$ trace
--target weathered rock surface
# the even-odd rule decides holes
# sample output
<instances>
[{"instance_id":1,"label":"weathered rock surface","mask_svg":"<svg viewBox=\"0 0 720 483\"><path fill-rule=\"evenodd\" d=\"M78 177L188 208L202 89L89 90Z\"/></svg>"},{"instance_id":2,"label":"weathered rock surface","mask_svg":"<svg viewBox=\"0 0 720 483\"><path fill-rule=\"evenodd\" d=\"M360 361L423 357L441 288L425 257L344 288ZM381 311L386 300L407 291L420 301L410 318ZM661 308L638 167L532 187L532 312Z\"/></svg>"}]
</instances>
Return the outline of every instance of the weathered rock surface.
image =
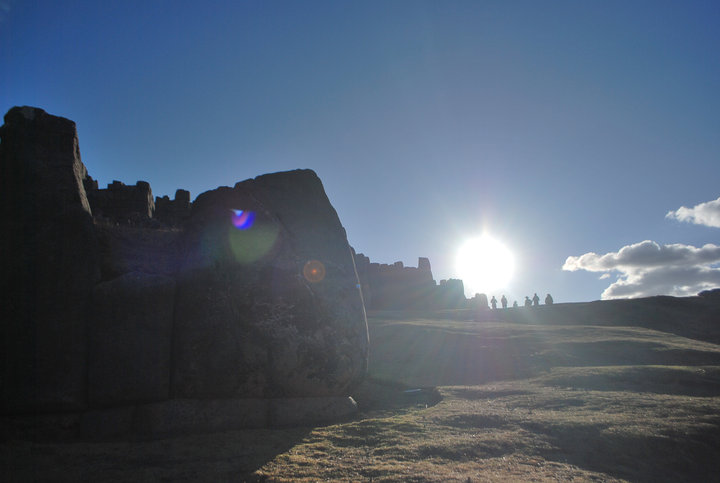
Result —
<instances>
[{"instance_id":1,"label":"weathered rock surface","mask_svg":"<svg viewBox=\"0 0 720 483\"><path fill-rule=\"evenodd\" d=\"M80 408L85 406L87 305L92 287L99 277L95 237L90 209L83 185L87 172L81 161L75 125L72 121L47 114L41 108L15 107L5 115L5 123L0 129L0 210L0 292L3 298L0 308L2 347L0 390L3 410L19 412L53 408Z\"/></svg>"},{"instance_id":2,"label":"weathered rock surface","mask_svg":"<svg viewBox=\"0 0 720 483\"><path fill-rule=\"evenodd\" d=\"M141 181L131 187L115 181L107 190L99 190L80 160L75 123L34 108L12 108L1 129L2 227L0 266L2 333L2 414L48 416L48 421L61 421L62 433L113 436L145 429L151 433L164 433L168 428L223 429L228 425L296 424L322 420L353 410L347 403L337 404L365 376L368 354L367 323L354 262L344 230L315 172L307 170L270 174L202 194L191 204L189 192L179 189L175 200L163 199L158 205L163 216L156 220L150 185Z\"/></svg>"},{"instance_id":3,"label":"weathered rock surface","mask_svg":"<svg viewBox=\"0 0 720 483\"><path fill-rule=\"evenodd\" d=\"M96 220L95 228L99 249L99 257L102 280L108 281L127 273L136 272L154 274L159 274L175 277L183 259L181 247L181 230L176 227L139 225L133 224L117 224Z\"/></svg>"},{"instance_id":4,"label":"weathered rock surface","mask_svg":"<svg viewBox=\"0 0 720 483\"><path fill-rule=\"evenodd\" d=\"M194 203L192 216L186 227L186 257L184 270L179 279L176 331L174 390L177 397L236 397L242 393L256 397L316 396L340 396L363 377L366 368L368 339L365 317L353 261L344 230L315 173L308 169L268 175L202 194ZM233 226L231 214L235 208L255 213L254 225L245 231ZM319 268L317 280L303 271L308 263Z\"/></svg>"},{"instance_id":5,"label":"weathered rock surface","mask_svg":"<svg viewBox=\"0 0 720 483\"><path fill-rule=\"evenodd\" d=\"M88 333L88 398L91 406L115 405L168 399L170 395L170 366L175 295L175 281L170 277L133 272L110 281L98 284L93 292Z\"/></svg>"}]
</instances>

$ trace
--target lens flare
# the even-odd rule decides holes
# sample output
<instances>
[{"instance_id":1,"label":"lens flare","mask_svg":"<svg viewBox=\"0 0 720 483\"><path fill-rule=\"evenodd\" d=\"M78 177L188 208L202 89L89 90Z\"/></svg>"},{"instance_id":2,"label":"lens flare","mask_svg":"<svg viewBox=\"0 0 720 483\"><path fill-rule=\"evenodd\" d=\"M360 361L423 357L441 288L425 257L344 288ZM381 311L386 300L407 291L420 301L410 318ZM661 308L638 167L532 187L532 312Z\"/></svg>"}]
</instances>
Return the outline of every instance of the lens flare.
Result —
<instances>
[{"instance_id":1,"label":"lens flare","mask_svg":"<svg viewBox=\"0 0 720 483\"><path fill-rule=\"evenodd\" d=\"M242 263L253 263L271 253L277 242L279 234L279 227L273 223L261 220L257 220L252 230L239 227L236 230L235 225L228 227L229 244L236 261Z\"/></svg>"},{"instance_id":2,"label":"lens flare","mask_svg":"<svg viewBox=\"0 0 720 483\"><path fill-rule=\"evenodd\" d=\"M308 281L312 283L316 283L321 281L325 278L326 272L324 265L320 261L314 260L310 260L304 265L303 270L303 275Z\"/></svg>"},{"instance_id":3,"label":"lens flare","mask_svg":"<svg viewBox=\"0 0 720 483\"><path fill-rule=\"evenodd\" d=\"M241 210L232 209L232 223L237 229L244 230L249 229L253 224L255 217L255 213L251 211Z\"/></svg>"}]
</instances>

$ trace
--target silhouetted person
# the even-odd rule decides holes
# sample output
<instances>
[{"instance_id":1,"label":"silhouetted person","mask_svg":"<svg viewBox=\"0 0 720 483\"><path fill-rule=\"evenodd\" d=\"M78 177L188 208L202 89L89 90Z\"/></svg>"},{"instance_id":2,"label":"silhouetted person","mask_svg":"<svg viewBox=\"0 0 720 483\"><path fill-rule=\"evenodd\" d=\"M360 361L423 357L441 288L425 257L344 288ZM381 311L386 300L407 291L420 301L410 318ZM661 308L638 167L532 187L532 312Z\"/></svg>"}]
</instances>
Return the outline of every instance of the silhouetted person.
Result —
<instances>
[{"instance_id":1,"label":"silhouetted person","mask_svg":"<svg viewBox=\"0 0 720 483\"><path fill-rule=\"evenodd\" d=\"M518 308L518 302L515 300L513 303L513 308Z\"/></svg>"},{"instance_id":2,"label":"silhouetted person","mask_svg":"<svg viewBox=\"0 0 720 483\"><path fill-rule=\"evenodd\" d=\"M501 304L504 310L505 308L506 310L508 302L505 296L503 295L502 294L501 300Z\"/></svg>"},{"instance_id":3,"label":"silhouetted person","mask_svg":"<svg viewBox=\"0 0 720 483\"><path fill-rule=\"evenodd\" d=\"M525 297L525 301L524 303L525 307L531 307L532 303L532 302L528 296Z\"/></svg>"},{"instance_id":4,"label":"silhouetted person","mask_svg":"<svg viewBox=\"0 0 720 483\"><path fill-rule=\"evenodd\" d=\"M532 300L534 306L538 306L540 300L536 292Z\"/></svg>"},{"instance_id":5,"label":"silhouetted person","mask_svg":"<svg viewBox=\"0 0 720 483\"><path fill-rule=\"evenodd\" d=\"M548 293L545 298L545 304L548 305L552 305L554 302L552 296Z\"/></svg>"},{"instance_id":6,"label":"silhouetted person","mask_svg":"<svg viewBox=\"0 0 720 483\"><path fill-rule=\"evenodd\" d=\"M497 307L497 301L495 297L493 295L490 302L493 310L495 310Z\"/></svg>"}]
</instances>

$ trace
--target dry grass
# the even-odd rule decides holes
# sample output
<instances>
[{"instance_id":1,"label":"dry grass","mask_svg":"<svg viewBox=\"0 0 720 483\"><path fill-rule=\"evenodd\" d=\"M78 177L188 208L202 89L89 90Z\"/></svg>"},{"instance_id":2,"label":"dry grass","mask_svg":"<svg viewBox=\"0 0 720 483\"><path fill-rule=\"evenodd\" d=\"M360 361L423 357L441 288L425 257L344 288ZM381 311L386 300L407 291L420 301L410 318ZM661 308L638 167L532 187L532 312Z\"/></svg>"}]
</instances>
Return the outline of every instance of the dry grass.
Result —
<instances>
[{"instance_id":1,"label":"dry grass","mask_svg":"<svg viewBox=\"0 0 720 483\"><path fill-rule=\"evenodd\" d=\"M47 443L11 442L1 446L5 481L101 481L325 481L715 481L720 469L720 346L644 328L540 325L442 320L370 318L372 345L371 377L355 394L362 412L353 420L329 426L278 430L250 430L149 441L91 443ZM408 387L424 390L406 393Z\"/></svg>"}]
</instances>

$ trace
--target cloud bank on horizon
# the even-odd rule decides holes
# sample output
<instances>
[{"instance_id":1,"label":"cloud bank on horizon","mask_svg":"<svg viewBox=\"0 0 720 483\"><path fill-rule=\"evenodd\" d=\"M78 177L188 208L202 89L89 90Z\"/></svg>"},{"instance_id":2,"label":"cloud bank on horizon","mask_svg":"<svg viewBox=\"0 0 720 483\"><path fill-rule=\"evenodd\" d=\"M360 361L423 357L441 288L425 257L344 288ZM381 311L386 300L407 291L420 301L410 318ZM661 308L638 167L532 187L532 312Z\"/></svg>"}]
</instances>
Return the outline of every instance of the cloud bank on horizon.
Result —
<instances>
[{"instance_id":1,"label":"cloud bank on horizon","mask_svg":"<svg viewBox=\"0 0 720 483\"><path fill-rule=\"evenodd\" d=\"M567 258L562 268L567 271L575 271L582 270L602 273L601 279L610 278L612 272L617 272L617 280L608 286L601 295L602 299L633 298L660 295L686 296L695 295L701 291L720 287L720 246L713 244L706 244L702 247L680 244L668 244L662 245L650 240L625 246L617 251L599 255L593 252ZM666 214L666 218L712 227L720 227L720 197L716 200L701 203L692 208L682 207Z\"/></svg>"}]
</instances>

